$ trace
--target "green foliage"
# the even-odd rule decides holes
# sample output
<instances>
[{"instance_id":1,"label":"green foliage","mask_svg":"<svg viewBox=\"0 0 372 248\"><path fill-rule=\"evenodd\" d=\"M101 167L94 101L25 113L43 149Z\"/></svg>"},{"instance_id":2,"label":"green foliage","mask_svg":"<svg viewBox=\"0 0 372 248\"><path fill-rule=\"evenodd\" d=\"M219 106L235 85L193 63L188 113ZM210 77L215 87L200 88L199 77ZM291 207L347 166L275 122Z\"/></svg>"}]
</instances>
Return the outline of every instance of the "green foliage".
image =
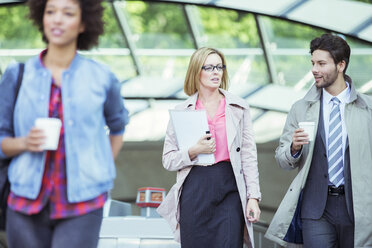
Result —
<instances>
[{"instance_id":1,"label":"green foliage","mask_svg":"<svg viewBox=\"0 0 372 248\"><path fill-rule=\"evenodd\" d=\"M253 15L231 10L212 8L198 7L202 26L203 27L202 34L208 36L206 44L204 44L220 48L240 48L259 47L260 45L255 21Z\"/></svg>"},{"instance_id":2,"label":"green foliage","mask_svg":"<svg viewBox=\"0 0 372 248\"><path fill-rule=\"evenodd\" d=\"M0 21L1 25L0 40L0 48L4 49L17 48L28 48L43 47L44 45L42 41L41 36L36 28L28 18L28 8L24 5L16 5L18 6L2 7L0 9Z\"/></svg>"},{"instance_id":3,"label":"green foliage","mask_svg":"<svg viewBox=\"0 0 372 248\"><path fill-rule=\"evenodd\" d=\"M131 29L135 35L139 35L136 41L137 47L144 48L192 48L193 44L189 32L185 16L181 5L177 4L154 3L150 3L139 1L127 1L124 10L129 14L129 18ZM232 10L227 10L214 8L198 7L196 10L201 25L199 30L202 36L205 45L221 48L238 48L259 47L259 39L253 15L239 12Z\"/></svg>"},{"instance_id":4,"label":"green foliage","mask_svg":"<svg viewBox=\"0 0 372 248\"><path fill-rule=\"evenodd\" d=\"M321 36L325 31L323 30L304 25L294 23L279 19L270 18L265 16L263 19L269 36L269 40L276 43L276 47L281 48L302 48L309 49L309 42L316 37Z\"/></svg>"},{"instance_id":5,"label":"green foliage","mask_svg":"<svg viewBox=\"0 0 372 248\"><path fill-rule=\"evenodd\" d=\"M355 1L367 3L372 4L372 0L353 0Z\"/></svg>"},{"instance_id":6,"label":"green foliage","mask_svg":"<svg viewBox=\"0 0 372 248\"><path fill-rule=\"evenodd\" d=\"M123 34L119 27L114 14L112 8L111 4L104 2L104 9L105 7L103 18L104 24L105 22L104 29L104 35L101 36L99 42L99 47L108 48L120 48L127 47L127 46L124 39Z\"/></svg>"},{"instance_id":7,"label":"green foliage","mask_svg":"<svg viewBox=\"0 0 372 248\"><path fill-rule=\"evenodd\" d=\"M253 14L232 10L199 6L189 6L192 19L197 25L201 45L215 47L221 49L245 49L243 54L228 55L228 68L231 79L245 71L249 83L254 82L260 84L268 83L268 76L267 67L263 55L255 51L262 51L255 18ZM130 38L138 48L153 49L193 49L194 45L190 31L188 27L183 5L171 3L132 1L121 1L121 8L128 20L132 34ZM269 48L280 83L291 86L296 84L311 70L310 56L308 52L310 41L325 32L324 30L279 19L266 17L259 17L269 42ZM39 32L28 18L28 8L24 5L0 6L0 49L14 49L41 48L45 47ZM172 77L184 77L189 56L175 56L140 56L139 60L146 75L162 75L164 68L170 65L174 67ZM370 44L360 42L347 37L352 50L352 56L348 72L355 80L358 87L371 79L371 72L365 68L372 63L372 57L367 53L363 55L363 49L371 49ZM118 24L110 2L105 0L104 5L105 9L103 19L105 23L105 33L100 38L99 48L127 48L123 34ZM126 55L107 55L92 56L98 60L111 66L112 70L122 79L133 77L135 73L132 59ZM0 67L2 71L10 61L14 59L14 55L3 54L0 58ZM16 60L23 60L28 57L17 56ZM359 0L370 4L372 0ZM358 55L353 54L354 51L358 51Z\"/></svg>"},{"instance_id":8,"label":"green foliage","mask_svg":"<svg viewBox=\"0 0 372 248\"><path fill-rule=\"evenodd\" d=\"M126 3L124 11L128 14L131 30L137 39L135 40L137 48L192 48L192 41L187 27L186 22L181 5L176 4L154 3L146 3L138 1L130 1Z\"/></svg>"}]
</instances>

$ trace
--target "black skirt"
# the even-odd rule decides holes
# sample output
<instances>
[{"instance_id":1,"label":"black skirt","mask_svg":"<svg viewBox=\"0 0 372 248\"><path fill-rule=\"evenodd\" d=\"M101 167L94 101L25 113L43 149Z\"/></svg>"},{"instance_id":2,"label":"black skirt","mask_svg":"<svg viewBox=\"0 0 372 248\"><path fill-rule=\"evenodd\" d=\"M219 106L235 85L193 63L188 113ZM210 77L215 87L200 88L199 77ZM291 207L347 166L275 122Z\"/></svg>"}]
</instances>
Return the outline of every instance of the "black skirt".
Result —
<instances>
[{"instance_id":1,"label":"black skirt","mask_svg":"<svg viewBox=\"0 0 372 248\"><path fill-rule=\"evenodd\" d=\"M184 183L180 200L180 221L181 243L181 248L204 248L208 247L219 248L241 248L243 244L244 216L240 199L232 167L230 162L223 161L211 166L194 166L191 170Z\"/></svg>"}]
</instances>

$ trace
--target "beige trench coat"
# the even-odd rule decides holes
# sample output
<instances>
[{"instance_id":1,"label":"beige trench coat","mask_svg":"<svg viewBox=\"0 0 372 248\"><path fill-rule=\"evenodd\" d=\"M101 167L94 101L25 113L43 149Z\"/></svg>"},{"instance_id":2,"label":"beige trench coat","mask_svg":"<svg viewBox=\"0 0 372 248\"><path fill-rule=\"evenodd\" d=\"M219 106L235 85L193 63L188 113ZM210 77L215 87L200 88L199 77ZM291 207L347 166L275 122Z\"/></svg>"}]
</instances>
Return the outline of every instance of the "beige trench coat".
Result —
<instances>
[{"instance_id":1,"label":"beige trench coat","mask_svg":"<svg viewBox=\"0 0 372 248\"><path fill-rule=\"evenodd\" d=\"M252 198L261 199L259 183L259 175L257 165L257 153L256 146L253 134L253 128L248 104L242 99L220 88L220 92L225 96L226 104L225 112L226 120L226 127L228 147L231 162L242 204L244 215L246 218L246 211L247 199ZM177 178L176 183L170 190L166 198L156 211L166 219L175 235L175 240L180 241L179 211L179 198L181 194L183 183L190 171L192 166L196 165L196 161L191 161L187 150L179 150L177 143L175 134L171 122L169 122L164 143L163 158L163 166L170 171L177 171ZM252 224L245 219L246 227L244 232L245 240L245 244L249 247L253 247L253 231ZM194 110L198 95L197 93L190 97L184 102L176 107L176 109L187 109Z\"/></svg>"},{"instance_id":2,"label":"beige trench coat","mask_svg":"<svg viewBox=\"0 0 372 248\"><path fill-rule=\"evenodd\" d=\"M372 136L372 98L356 92L353 84L351 82L350 103L345 106L345 123L348 135L349 145L353 203L355 222L355 228L354 247L372 247ZM279 146L276 151L276 159L279 166L285 169L293 169L298 168L299 172L291 184L278 209L270 225L265 237L278 243L284 246L299 246L283 241L295 212L300 192L304 187L312 160L314 147L314 142L304 146L301 155L296 159L291 156L290 151L290 147L292 140L292 136L300 121L314 121L317 128L319 119L321 89L316 89L315 84L309 91L305 97L294 104L289 112L285 126L281 137Z\"/></svg>"}]
</instances>

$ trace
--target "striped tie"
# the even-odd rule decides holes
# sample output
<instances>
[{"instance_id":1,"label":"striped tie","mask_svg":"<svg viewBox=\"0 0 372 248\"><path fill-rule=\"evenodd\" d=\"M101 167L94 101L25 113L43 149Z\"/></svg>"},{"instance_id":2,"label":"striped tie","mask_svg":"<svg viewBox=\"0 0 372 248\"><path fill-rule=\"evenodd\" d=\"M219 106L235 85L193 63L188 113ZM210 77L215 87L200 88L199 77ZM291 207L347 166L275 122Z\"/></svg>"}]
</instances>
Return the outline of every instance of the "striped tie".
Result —
<instances>
[{"instance_id":1,"label":"striped tie","mask_svg":"<svg viewBox=\"0 0 372 248\"><path fill-rule=\"evenodd\" d=\"M334 184L337 187L344 183L343 166L343 160L342 137L342 126L340 110L340 101L337 97L332 98L333 104L330 115L329 122L328 150L328 170L329 178L330 182Z\"/></svg>"}]
</instances>

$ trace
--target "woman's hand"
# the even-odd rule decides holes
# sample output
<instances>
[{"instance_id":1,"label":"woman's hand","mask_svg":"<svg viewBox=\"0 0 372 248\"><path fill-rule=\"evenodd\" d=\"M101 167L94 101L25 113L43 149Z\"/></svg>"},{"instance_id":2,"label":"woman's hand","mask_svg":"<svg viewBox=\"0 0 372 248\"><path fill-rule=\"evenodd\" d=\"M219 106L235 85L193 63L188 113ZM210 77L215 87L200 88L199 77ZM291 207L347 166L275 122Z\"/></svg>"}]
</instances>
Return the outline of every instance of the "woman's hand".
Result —
<instances>
[{"instance_id":1,"label":"woman's hand","mask_svg":"<svg viewBox=\"0 0 372 248\"><path fill-rule=\"evenodd\" d=\"M251 198L250 200L249 198L246 209L246 214L248 221L254 223L258 222L260 218L260 214L261 212L258 204L258 200L256 199Z\"/></svg>"},{"instance_id":2,"label":"woman's hand","mask_svg":"<svg viewBox=\"0 0 372 248\"><path fill-rule=\"evenodd\" d=\"M28 134L24 139L24 143L25 149L26 151L35 152L40 152L44 150L40 146L44 144L46 138L43 131L42 130L35 127L33 127Z\"/></svg>"},{"instance_id":3,"label":"woman's hand","mask_svg":"<svg viewBox=\"0 0 372 248\"><path fill-rule=\"evenodd\" d=\"M211 134L207 134L203 136L202 136L197 143L188 150L189 156L191 160L195 159L197 155L202 154L208 154L213 153L216 151L216 147L215 140L216 139L212 138Z\"/></svg>"},{"instance_id":4,"label":"woman's hand","mask_svg":"<svg viewBox=\"0 0 372 248\"><path fill-rule=\"evenodd\" d=\"M45 141L45 136L42 130L33 127L30 131L27 136L23 137L5 137L1 143L3 153L8 156L11 157L15 156L26 151L33 152L41 152L44 150L40 147Z\"/></svg>"}]
</instances>

